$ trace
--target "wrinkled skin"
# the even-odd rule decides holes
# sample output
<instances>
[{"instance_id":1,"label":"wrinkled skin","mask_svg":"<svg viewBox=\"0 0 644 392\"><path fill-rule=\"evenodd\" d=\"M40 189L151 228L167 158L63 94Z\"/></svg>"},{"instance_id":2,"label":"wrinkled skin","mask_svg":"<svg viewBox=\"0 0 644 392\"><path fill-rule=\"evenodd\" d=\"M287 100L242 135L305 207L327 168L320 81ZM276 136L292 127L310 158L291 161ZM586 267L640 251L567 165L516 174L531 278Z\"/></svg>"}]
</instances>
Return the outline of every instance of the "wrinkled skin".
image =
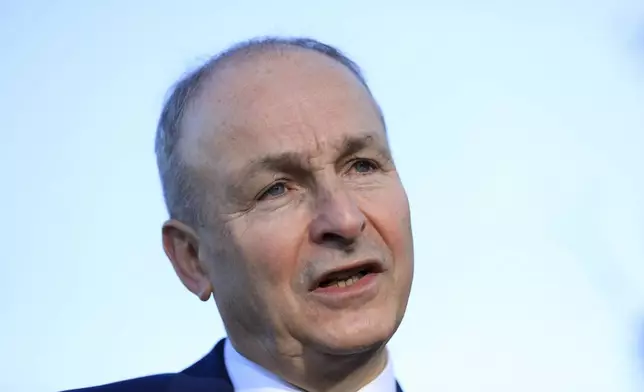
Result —
<instances>
[{"instance_id":1,"label":"wrinkled skin","mask_svg":"<svg viewBox=\"0 0 644 392\"><path fill-rule=\"evenodd\" d=\"M385 345L399 326L406 308L413 276L413 250L408 201L389 150L384 124L372 96L342 64L317 53L294 48L279 52L268 51L244 56L215 71L185 115L181 154L196 175L207 196L204 206L208 224L196 228L171 219L164 226L164 245L176 271L186 287L205 301L213 293L231 341L240 353L292 383L308 390L356 390L376 376L387 363ZM377 294L339 303L325 302L310 291L316 278L332 269L365 259L377 260L384 270L376 279Z\"/></svg>"}]
</instances>

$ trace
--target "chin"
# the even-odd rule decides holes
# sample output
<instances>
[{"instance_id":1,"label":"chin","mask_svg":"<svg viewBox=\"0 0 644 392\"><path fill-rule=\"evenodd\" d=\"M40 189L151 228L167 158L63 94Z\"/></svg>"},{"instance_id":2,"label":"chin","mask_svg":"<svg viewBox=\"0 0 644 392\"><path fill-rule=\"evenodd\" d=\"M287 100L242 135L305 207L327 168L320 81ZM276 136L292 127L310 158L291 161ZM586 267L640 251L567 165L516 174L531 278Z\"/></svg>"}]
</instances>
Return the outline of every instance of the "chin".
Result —
<instances>
[{"instance_id":1,"label":"chin","mask_svg":"<svg viewBox=\"0 0 644 392\"><path fill-rule=\"evenodd\" d=\"M363 352L377 350L385 346L395 332L399 324L392 316L387 322L381 317L375 318L364 316L353 318L339 317L338 319L317 326L316 333L312 334L315 345L319 347L321 351L336 355L342 355L355 354Z\"/></svg>"}]
</instances>

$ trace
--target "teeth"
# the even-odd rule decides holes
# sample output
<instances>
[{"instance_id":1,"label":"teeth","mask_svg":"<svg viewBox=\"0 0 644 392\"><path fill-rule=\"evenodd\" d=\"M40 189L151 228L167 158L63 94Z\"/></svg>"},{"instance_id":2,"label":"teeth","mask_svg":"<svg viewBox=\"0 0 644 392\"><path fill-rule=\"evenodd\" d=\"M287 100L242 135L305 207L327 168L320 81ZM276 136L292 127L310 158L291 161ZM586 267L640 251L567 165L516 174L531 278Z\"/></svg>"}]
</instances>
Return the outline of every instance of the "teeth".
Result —
<instances>
[{"instance_id":1,"label":"teeth","mask_svg":"<svg viewBox=\"0 0 644 392\"><path fill-rule=\"evenodd\" d=\"M360 279L360 276L356 275L344 280L339 280L332 284L336 286L341 288L353 285L355 283Z\"/></svg>"}]
</instances>

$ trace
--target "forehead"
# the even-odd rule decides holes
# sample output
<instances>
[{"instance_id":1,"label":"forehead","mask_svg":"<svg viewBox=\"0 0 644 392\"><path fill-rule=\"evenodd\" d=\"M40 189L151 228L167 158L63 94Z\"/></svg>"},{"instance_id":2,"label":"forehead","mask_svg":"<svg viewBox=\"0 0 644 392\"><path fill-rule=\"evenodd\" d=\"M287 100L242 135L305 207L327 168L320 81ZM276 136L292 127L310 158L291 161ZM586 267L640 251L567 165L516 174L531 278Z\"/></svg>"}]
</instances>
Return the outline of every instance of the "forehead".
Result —
<instances>
[{"instance_id":1,"label":"forehead","mask_svg":"<svg viewBox=\"0 0 644 392\"><path fill-rule=\"evenodd\" d=\"M262 53L231 61L216 71L203 87L203 91L186 113L184 145L191 165L214 167L221 171L229 172L262 155L283 152L295 152L312 156L322 155L335 149L347 138L369 136L377 142L386 143L384 127L378 108L367 90L344 65L324 55L312 51L298 50Z\"/></svg>"}]
</instances>

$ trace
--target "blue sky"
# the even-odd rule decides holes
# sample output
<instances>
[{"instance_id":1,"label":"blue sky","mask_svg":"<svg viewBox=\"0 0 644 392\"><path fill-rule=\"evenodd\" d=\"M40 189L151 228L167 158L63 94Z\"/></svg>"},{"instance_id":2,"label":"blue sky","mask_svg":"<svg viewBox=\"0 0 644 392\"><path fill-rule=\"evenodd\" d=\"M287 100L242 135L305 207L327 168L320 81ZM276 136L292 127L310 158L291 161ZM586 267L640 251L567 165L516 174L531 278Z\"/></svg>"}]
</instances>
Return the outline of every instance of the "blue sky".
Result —
<instances>
[{"instance_id":1,"label":"blue sky","mask_svg":"<svg viewBox=\"0 0 644 392\"><path fill-rule=\"evenodd\" d=\"M0 3L0 117L2 121L2 189L0 201L6 221L1 227L3 261L0 265L0 390L43 391L83 386L154 373L180 370L202 356L224 333L214 303L201 303L182 287L160 248L160 225L165 217L153 153L154 126L168 87L184 72L235 41L266 34L308 35L342 48L362 66L387 118L393 151L411 200L416 249L416 276L407 317L390 346L397 374L407 391L539 391L632 392L644 390L644 84L644 3L637 0L391 2L329 1L314 6L300 2L116 1L105 2L57 1L4 1Z\"/></svg>"}]
</instances>

